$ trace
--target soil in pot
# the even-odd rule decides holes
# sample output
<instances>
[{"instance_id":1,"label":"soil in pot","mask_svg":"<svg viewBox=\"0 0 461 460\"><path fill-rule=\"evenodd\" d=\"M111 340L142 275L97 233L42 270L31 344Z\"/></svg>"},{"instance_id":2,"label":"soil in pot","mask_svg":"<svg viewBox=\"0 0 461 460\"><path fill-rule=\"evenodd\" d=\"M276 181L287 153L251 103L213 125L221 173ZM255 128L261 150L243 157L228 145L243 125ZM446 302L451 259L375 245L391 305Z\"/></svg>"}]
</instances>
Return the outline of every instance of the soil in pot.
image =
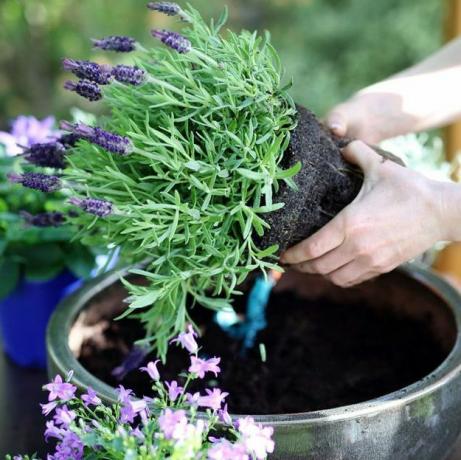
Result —
<instances>
[{"instance_id":1,"label":"soil in pot","mask_svg":"<svg viewBox=\"0 0 461 460\"><path fill-rule=\"evenodd\" d=\"M445 359L447 353L431 332L432 316L416 319L385 310L377 310L362 302L337 302L325 299L307 300L291 292L273 293L267 309L268 328L258 334L255 349L242 354L241 343L230 338L213 320L213 313L200 307L193 310L194 318L203 333L199 343L208 356L220 356L222 372L216 380L213 376L196 383L195 390L217 386L230 393L229 408L233 413L269 414L302 412L327 409L361 402L384 395L413 383L427 375ZM119 289L112 289L93 299L87 311L99 312L91 322L90 332L79 347L78 353L81 364L100 379L114 386L121 384L134 389L138 395L151 395L150 383L146 374L135 371L127 375L123 381L116 381L110 373L125 357L137 339L143 338L144 331L135 320L110 321L120 312L122 296ZM188 367L187 352L171 345L166 366L159 366L163 379L173 380ZM258 344L264 343L268 354L266 362L262 362ZM244 311L245 298L241 296L235 303L236 310ZM106 309L112 302L114 309Z\"/></svg>"}]
</instances>

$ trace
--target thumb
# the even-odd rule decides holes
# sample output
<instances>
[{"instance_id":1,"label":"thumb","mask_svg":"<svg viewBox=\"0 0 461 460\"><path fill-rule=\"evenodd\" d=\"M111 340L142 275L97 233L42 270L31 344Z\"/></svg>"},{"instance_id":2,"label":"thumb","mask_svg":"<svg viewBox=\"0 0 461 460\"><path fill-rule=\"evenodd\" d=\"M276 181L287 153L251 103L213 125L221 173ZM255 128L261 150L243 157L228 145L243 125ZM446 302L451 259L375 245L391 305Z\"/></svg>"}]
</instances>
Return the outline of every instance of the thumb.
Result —
<instances>
[{"instance_id":1,"label":"thumb","mask_svg":"<svg viewBox=\"0 0 461 460\"><path fill-rule=\"evenodd\" d=\"M341 109L338 107L328 114L326 121L327 126L336 136L343 137L346 135L348 129L347 122L347 118Z\"/></svg>"},{"instance_id":2,"label":"thumb","mask_svg":"<svg viewBox=\"0 0 461 460\"><path fill-rule=\"evenodd\" d=\"M369 172L377 167L381 162L381 158L375 151L362 141L353 141L346 147L342 150L343 158L348 162L359 167L364 172Z\"/></svg>"}]
</instances>

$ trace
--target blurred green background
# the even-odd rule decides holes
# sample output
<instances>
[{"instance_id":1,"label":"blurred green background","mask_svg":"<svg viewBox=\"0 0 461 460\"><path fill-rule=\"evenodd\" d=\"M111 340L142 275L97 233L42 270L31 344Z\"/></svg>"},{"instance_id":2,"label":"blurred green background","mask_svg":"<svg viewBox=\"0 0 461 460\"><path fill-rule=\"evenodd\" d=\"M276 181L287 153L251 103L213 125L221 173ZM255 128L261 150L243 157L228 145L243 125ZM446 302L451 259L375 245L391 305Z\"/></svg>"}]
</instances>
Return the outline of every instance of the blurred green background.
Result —
<instances>
[{"instance_id":1,"label":"blurred green background","mask_svg":"<svg viewBox=\"0 0 461 460\"><path fill-rule=\"evenodd\" d=\"M232 29L269 29L286 69L286 76L294 78L293 94L297 101L305 104L321 115L332 106L363 86L385 77L414 63L439 47L442 39L443 0L437 0L240 0L192 0L192 5L200 9L205 16L217 15L226 3L229 7ZM65 118L72 106L90 109L77 95L61 90L66 77L61 70L62 57L91 58L100 62L121 57L92 52L89 37L97 38L110 34L123 34L135 36L143 43L150 43L149 28L169 26L170 19L147 11L143 0L0 0L0 128L6 128L9 120L19 114L33 114L40 117L52 113Z\"/></svg>"}]
</instances>

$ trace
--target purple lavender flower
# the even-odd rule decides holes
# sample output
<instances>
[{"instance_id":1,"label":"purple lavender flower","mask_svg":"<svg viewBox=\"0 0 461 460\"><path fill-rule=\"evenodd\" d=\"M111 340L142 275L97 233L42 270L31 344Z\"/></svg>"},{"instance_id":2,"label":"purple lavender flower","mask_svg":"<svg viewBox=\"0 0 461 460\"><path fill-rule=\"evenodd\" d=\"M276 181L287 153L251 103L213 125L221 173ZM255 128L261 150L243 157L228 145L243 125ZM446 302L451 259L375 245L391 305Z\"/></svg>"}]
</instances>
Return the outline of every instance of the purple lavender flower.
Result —
<instances>
[{"instance_id":1,"label":"purple lavender flower","mask_svg":"<svg viewBox=\"0 0 461 460\"><path fill-rule=\"evenodd\" d=\"M183 394L184 388L179 386L176 380L169 382L165 382L166 388L167 386L169 398L171 402L175 402L178 397Z\"/></svg>"},{"instance_id":2,"label":"purple lavender flower","mask_svg":"<svg viewBox=\"0 0 461 460\"><path fill-rule=\"evenodd\" d=\"M74 147L81 138L80 136L74 133L68 133L62 135L58 138L58 142L66 148L70 148Z\"/></svg>"},{"instance_id":3,"label":"purple lavender flower","mask_svg":"<svg viewBox=\"0 0 461 460\"><path fill-rule=\"evenodd\" d=\"M82 123L73 124L66 122L61 122L62 129L63 129L71 132L101 147L110 152L122 155L127 155L133 151L133 145L128 138L117 134L106 131L98 127L92 127Z\"/></svg>"},{"instance_id":4,"label":"purple lavender flower","mask_svg":"<svg viewBox=\"0 0 461 460\"><path fill-rule=\"evenodd\" d=\"M120 82L129 84L134 85L141 85L145 80L145 71L135 66L117 65L112 70L112 74L115 79Z\"/></svg>"},{"instance_id":5,"label":"purple lavender flower","mask_svg":"<svg viewBox=\"0 0 461 460\"><path fill-rule=\"evenodd\" d=\"M48 399L50 402L58 399L62 401L67 401L73 398L77 389L74 385L63 381L61 376L57 375L50 383L43 387L48 391L49 391L49 395Z\"/></svg>"},{"instance_id":6,"label":"purple lavender flower","mask_svg":"<svg viewBox=\"0 0 461 460\"><path fill-rule=\"evenodd\" d=\"M187 419L186 414L184 410L180 410L174 411L170 409L165 409L160 415L158 420L159 426L164 435L166 439L172 439L174 436L175 430L179 429L183 426L187 425Z\"/></svg>"},{"instance_id":7,"label":"purple lavender flower","mask_svg":"<svg viewBox=\"0 0 461 460\"><path fill-rule=\"evenodd\" d=\"M73 204L88 213L100 217L105 217L113 213L113 205L111 202L104 200L89 198L85 198L83 199L75 197L69 198L69 203Z\"/></svg>"},{"instance_id":8,"label":"purple lavender flower","mask_svg":"<svg viewBox=\"0 0 461 460\"><path fill-rule=\"evenodd\" d=\"M200 378L204 378L206 372L212 372L216 377L220 370L218 365L220 362L220 358L215 357L207 360L202 359L195 356L191 356L191 364L189 368L189 372L195 374Z\"/></svg>"},{"instance_id":9,"label":"purple lavender flower","mask_svg":"<svg viewBox=\"0 0 461 460\"><path fill-rule=\"evenodd\" d=\"M66 219L63 213L58 211L50 212L46 212L33 215L23 210L20 214L25 219L26 223L32 226L41 228L48 227L58 227L66 223Z\"/></svg>"},{"instance_id":10,"label":"purple lavender flower","mask_svg":"<svg viewBox=\"0 0 461 460\"><path fill-rule=\"evenodd\" d=\"M151 379L155 381L161 380L160 379L160 375L157 368L157 363L161 360L157 360L154 362L148 362L147 367L143 367L139 369L142 371L147 372Z\"/></svg>"},{"instance_id":11,"label":"purple lavender flower","mask_svg":"<svg viewBox=\"0 0 461 460\"><path fill-rule=\"evenodd\" d=\"M190 52L192 48L191 42L186 38L180 34L176 32L165 30L154 29L150 32L155 38L159 39L162 43L171 48L182 54Z\"/></svg>"},{"instance_id":12,"label":"purple lavender flower","mask_svg":"<svg viewBox=\"0 0 461 460\"><path fill-rule=\"evenodd\" d=\"M101 404L102 402L100 398L98 397L96 392L90 387L88 387L87 393L82 395L81 398L84 403L85 407L88 407L92 405L97 406Z\"/></svg>"},{"instance_id":13,"label":"purple lavender flower","mask_svg":"<svg viewBox=\"0 0 461 460\"><path fill-rule=\"evenodd\" d=\"M111 70L109 66L97 64L97 63L85 60L81 60L63 59L63 66L64 70L72 72L76 76L81 79L84 79L92 81L98 84L105 85L110 83L112 75L111 74Z\"/></svg>"},{"instance_id":14,"label":"purple lavender flower","mask_svg":"<svg viewBox=\"0 0 461 460\"><path fill-rule=\"evenodd\" d=\"M59 169L63 169L66 167L65 152L65 148L61 143L54 141L55 142L41 143L36 143L27 148L23 153L24 158L30 163L42 167L49 167Z\"/></svg>"},{"instance_id":15,"label":"purple lavender flower","mask_svg":"<svg viewBox=\"0 0 461 460\"><path fill-rule=\"evenodd\" d=\"M136 50L136 39L126 36L109 36L99 40L95 39L92 40L94 47L109 51L126 52L130 52Z\"/></svg>"},{"instance_id":16,"label":"purple lavender flower","mask_svg":"<svg viewBox=\"0 0 461 460\"><path fill-rule=\"evenodd\" d=\"M92 102L99 101L102 97L102 93L100 87L95 83L89 80L79 80L78 82L68 81L65 82L64 87L66 90L73 91Z\"/></svg>"},{"instance_id":17,"label":"purple lavender flower","mask_svg":"<svg viewBox=\"0 0 461 460\"><path fill-rule=\"evenodd\" d=\"M146 7L152 10L165 14L169 16L173 16L178 15L181 11L181 9L179 5L175 3L169 2L149 2Z\"/></svg>"},{"instance_id":18,"label":"purple lavender flower","mask_svg":"<svg viewBox=\"0 0 461 460\"><path fill-rule=\"evenodd\" d=\"M13 121L12 125L11 132L0 132L0 144L4 144L6 151L6 155L13 156L21 153L24 147L28 147L34 144L46 142L52 140L57 137L58 133L53 128L55 121L54 117L47 117L41 121L32 116L19 116Z\"/></svg>"},{"instance_id":19,"label":"purple lavender flower","mask_svg":"<svg viewBox=\"0 0 461 460\"><path fill-rule=\"evenodd\" d=\"M181 346L189 351L189 353L193 354L197 353L198 349L198 345L195 339L197 337L197 333L193 329L192 325L189 324L187 327L188 332L183 332L178 335L178 337L172 340L171 343L179 343Z\"/></svg>"},{"instance_id":20,"label":"purple lavender flower","mask_svg":"<svg viewBox=\"0 0 461 460\"><path fill-rule=\"evenodd\" d=\"M225 399L228 395L228 393L224 392L217 388L213 388L212 390L206 389L207 396L200 396L198 400L198 405L202 407L207 407L213 410L219 410L221 407Z\"/></svg>"},{"instance_id":21,"label":"purple lavender flower","mask_svg":"<svg viewBox=\"0 0 461 460\"><path fill-rule=\"evenodd\" d=\"M40 173L27 172L21 175L12 173L8 175L8 178L11 182L21 184L26 187L44 192L53 192L61 188L61 180L56 176L44 174Z\"/></svg>"}]
</instances>

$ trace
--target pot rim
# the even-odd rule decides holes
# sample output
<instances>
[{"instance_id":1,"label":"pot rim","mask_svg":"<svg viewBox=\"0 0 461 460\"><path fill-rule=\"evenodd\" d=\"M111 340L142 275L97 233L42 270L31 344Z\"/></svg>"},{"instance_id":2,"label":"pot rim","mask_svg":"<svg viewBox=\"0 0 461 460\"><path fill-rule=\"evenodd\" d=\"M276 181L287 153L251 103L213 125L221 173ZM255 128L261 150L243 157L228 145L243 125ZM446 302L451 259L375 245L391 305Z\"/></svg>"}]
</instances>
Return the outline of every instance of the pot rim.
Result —
<instances>
[{"instance_id":1,"label":"pot rim","mask_svg":"<svg viewBox=\"0 0 461 460\"><path fill-rule=\"evenodd\" d=\"M360 403L318 411L268 415L232 414L236 418L250 415L258 422L273 426L289 424L324 424L366 416L372 416L379 412L407 405L434 392L461 374L461 295L447 282L431 270L412 262L396 269L405 275L418 281L440 298L450 309L454 317L457 330L456 341L451 351L444 361L427 376L410 385L389 394ZM96 295L114 283L127 273L127 269L111 271L97 277L62 301L49 322L47 333L47 341L48 359L52 361L60 373L64 375L73 368L72 383L83 389L90 386L108 400L113 402L117 400L115 389L90 373L80 364L71 351L67 340L71 328L82 307Z\"/></svg>"}]
</instances>

